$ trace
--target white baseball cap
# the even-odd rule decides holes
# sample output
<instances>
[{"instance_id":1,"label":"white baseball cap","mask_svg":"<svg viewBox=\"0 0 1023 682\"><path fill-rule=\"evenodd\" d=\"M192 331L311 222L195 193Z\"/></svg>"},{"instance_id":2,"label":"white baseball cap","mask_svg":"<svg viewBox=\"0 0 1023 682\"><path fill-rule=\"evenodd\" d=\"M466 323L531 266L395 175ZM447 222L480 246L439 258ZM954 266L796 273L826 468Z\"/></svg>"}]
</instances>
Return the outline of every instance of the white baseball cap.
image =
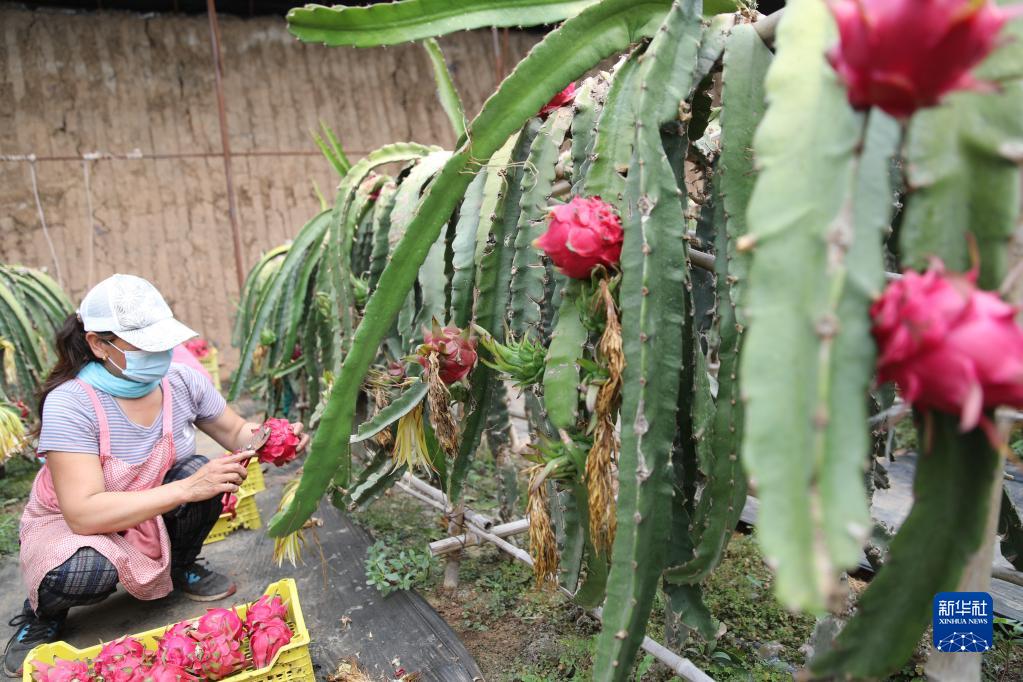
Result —
<instances>
[{"instance_id":1,"label":"white baseball cap","mask_svg":"<svg viewBox=\"0 0 1023 682\"><path fill-rule=\"evenodd\" d=\"M133 275L115 274L95 285L85 296L77 312L85 331L110 332L144 351L156 352L169 350L198 334L174 318L171 309L154 285L145 279Z\"/></svg>"}]
</instances>

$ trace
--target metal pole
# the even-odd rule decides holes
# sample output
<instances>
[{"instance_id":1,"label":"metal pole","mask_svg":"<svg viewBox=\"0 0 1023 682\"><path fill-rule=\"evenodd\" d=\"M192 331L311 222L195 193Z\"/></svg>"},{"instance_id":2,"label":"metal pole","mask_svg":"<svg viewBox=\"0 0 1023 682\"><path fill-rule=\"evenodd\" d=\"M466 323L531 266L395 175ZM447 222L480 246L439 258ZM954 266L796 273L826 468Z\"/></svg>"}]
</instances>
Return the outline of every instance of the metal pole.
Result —
<instances>
[{"instance_id":1,"label":"metal pole","mask_svg":"<svg viewBox=\"0 0 1023 682\"><path fill-rule=\"evenodd\" d=\"M234 189L228 128L222 78L222 68L220 48L220 32L214 0L207 0L207 5L216 90L227 194L237 280L239 291L243 288L246 271L242 250L240 227L238 222L236 200Z\"/></svg>"}]
</instances>

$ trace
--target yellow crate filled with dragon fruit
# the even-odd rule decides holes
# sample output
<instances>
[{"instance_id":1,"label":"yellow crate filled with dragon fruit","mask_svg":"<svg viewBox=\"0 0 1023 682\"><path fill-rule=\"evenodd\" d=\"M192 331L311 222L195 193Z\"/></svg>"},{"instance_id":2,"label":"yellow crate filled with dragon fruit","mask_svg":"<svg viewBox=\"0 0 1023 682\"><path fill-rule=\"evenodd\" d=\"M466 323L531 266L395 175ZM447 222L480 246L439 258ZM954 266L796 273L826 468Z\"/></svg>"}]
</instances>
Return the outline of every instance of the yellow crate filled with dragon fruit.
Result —
<instances>
[{"instance_id":1,"label":"yellow crate filled with dragon fruit","mask_svg":"<svg viewBox=\"0 0 1023 682\"><path fill-rule=\"evenodd\" d=\"M205 545L222 540L236 530L242 528L253 530L261 528L261 519L255 499L255 492L243 496L239 494L237 498L237 503L233 512L224 512L218 519L204 542Z\"/></svg>"},{"instance_id":2,"label":"yellow crate filled with dragon fruit","mask_svg":"<svg viewBox=\"0 0 1023 682\"><path fill-rule=\"evenodd\" d=\"M290 628L292 635L291 639L278 650L264 667L258 669L246 668L222 678L222 682L310 682L315 680L309 648L310 637L303 616L294 579L288 578L270 584L263 595L280 596L287 613L284 619ZM76 648L62 641L37 646L26 657L22 678L23 682L33 682L33 674L55 664L56 660L87 662L97 657L106 643L82 649ZM169 625L133 635L148 651L156 652L159 638L173 626ZM245 620L249 609L257 602L251 602L238 606L234 609L241 620ZM252 664L253 654L247 637L243 648L247 664ZM184 622L194 624L198 621L198 617Z\"/></svg>"}]
</instances>

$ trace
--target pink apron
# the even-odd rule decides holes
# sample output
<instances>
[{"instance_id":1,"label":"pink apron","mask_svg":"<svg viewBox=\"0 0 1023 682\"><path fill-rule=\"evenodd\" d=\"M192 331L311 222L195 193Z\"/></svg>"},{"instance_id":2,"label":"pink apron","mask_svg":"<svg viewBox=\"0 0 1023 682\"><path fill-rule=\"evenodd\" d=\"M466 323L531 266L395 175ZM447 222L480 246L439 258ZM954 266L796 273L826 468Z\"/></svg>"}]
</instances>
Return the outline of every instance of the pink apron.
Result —
<instances>
[{"instance_id":1,"label":"pink apron","mask_svg":"<svg viewBox=\"0 0 1023 682\"><path fill-rule=\"evenodd\" d=\"M92 547L109 560L116 568L120 582L137 599L150 600L166 596L172 589L170 574L170 540L161 514L123 532L100 535L77 535L69 528L60 510L49 467L44 465L36 477L21 521L20 536L20 560L22 577L33 609L37 607L38 587L46 574L69 559L79 548ZM99 456L107 492L141 491L158 487L176 459L173 438L173 409L169 382L165 378L161 384L163 393L162 436L144 461L131 465L111 455L109 426L99 398L92 386L79 381L91 400L96 414L99 432Z\"/></svg>"}]
</instances>

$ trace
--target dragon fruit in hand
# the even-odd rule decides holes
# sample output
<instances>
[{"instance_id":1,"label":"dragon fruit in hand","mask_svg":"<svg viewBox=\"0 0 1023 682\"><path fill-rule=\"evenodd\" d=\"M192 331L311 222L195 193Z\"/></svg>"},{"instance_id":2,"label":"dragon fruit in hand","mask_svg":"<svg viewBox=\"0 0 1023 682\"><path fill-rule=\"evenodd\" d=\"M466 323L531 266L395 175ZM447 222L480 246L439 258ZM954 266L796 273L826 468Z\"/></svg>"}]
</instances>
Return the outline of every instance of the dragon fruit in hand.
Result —
<instances>
[{"instance_id":1,"label":"dragon fruit in hand","mask_svg":"<svg viewBox=\"0 0 1023 682\"><path fill-rule=\"evenodd\" d=\"M265 463L271 463L278 467L290 462L296 458L299 439L292 429L291 424L285 419L270 418L263 425L269 427L271 432L267 441L258 451L259 461Z\"/></svg>"}]
</instances>

